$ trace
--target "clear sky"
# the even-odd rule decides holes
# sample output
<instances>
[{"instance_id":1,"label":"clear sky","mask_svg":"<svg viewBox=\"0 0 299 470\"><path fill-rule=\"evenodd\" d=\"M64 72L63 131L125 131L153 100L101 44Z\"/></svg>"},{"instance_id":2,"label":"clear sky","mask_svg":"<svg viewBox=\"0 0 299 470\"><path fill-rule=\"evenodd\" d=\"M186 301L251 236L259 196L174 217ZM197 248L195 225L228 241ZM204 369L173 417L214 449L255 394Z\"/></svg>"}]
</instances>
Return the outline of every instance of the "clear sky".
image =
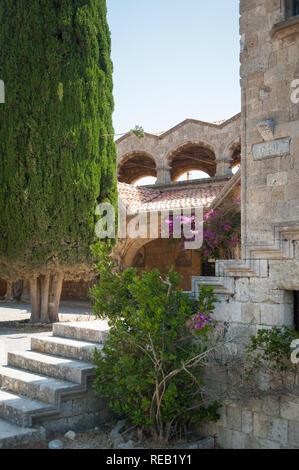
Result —
<instances>
[{"instance_id":1,"label":"clear sky","mask_svg":"<svg viewBox=\"0 0 299 470\"><path fill-rule=\"evenodd\" d=\"M112 58L114 65L114 88L115 110L113 118L116 133L125 132L140 124L147 132L165 131L187 118L192 118L210 122L229 118L240 111L239 58L239 0L211 0L207 2L203 0L107 0L108 18L112 39Z\"/></svg>"}]
</instances>

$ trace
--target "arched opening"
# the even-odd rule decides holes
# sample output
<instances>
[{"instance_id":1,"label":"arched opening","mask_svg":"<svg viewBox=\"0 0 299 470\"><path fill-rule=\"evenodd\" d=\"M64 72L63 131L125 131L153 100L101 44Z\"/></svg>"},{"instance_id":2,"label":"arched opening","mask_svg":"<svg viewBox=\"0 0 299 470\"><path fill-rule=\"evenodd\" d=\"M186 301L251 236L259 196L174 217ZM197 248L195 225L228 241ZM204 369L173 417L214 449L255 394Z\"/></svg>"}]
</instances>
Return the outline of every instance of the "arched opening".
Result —
<instances>
[{"instance_id":1,"label":"arched opening","mask_svg":"<svg viewBox=\"0 0 299 470\"><path fill-rule=\"evenodd\" d=\"M150 176L146 176L141 178L134 183L134 186L141 186L154 185L156 183L157 179L156 177Z\"/></svg>"},{"instance_id":2,"label":"arched opening","mask_svg":"<svg viewBox=\"0 0 299 470\"><path fill-rule=\"evenodd\" d=\"M176 181L189 181L203 179L208 178L211 176L205 172L198 170L190 170L192 171L188 171L182 174Z\"/></svg>"},{"instance_id":3,"label":"arched opening","mask_svg":"<svg viewBox=\"0 0 299 470\"><path fill-rule=\"evenodd\" d=\"M172 181L177 181L181 177L186 174L194 171L203 172L209 177L215 176L216 168L215 155L213 151L202 144L196 143L189 143L182 146L170 155L168 160L171 167L172 167L171 174Z\"/></svg>"},{"instance_id":4,"label":"arched opening","mask_svg":"<svg viewBox=\"0 0 299 470\"><path fill-rule=\"evenodd\" d=\"M130 184L134 184L138 183L142 179L148 177L157 178L156 165L154 159L150 155L141 152L139 153L136 152L127 156L120 164L118 170L118 178L119 182ZM151 183L145 183L148 184L153 184Z\"/></svg>"},{"instance_id":5,"label":"arched opening","mask_svg":"<svg viewBox=\"0 0 299 470\"><path fill-rule=\"evenodd\" d=\"M239 142L232 146L232 160L233 158L232 165L232 170L233 174L236 174L240 167L241 163L241 143Z\"/></svg>"}]
</instances>

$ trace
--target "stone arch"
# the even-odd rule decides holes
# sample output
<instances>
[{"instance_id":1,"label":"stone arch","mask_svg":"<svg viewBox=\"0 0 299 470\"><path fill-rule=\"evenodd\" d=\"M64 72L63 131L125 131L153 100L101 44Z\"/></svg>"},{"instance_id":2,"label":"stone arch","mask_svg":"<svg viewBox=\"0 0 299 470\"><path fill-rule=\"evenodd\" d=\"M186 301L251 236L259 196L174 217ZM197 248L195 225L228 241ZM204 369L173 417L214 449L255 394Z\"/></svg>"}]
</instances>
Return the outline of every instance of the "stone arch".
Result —
<instances>
[{"instance_id":1,"label":"stone arch","mask_svg":"<svg viewBox=\"0 0 299 470\"><path fill-rule=\"evenodd\" d=\"M171 167L171 179L174 181L180 177L185 172L193 170L198 170L206 172L210 177L215 176L216 170L216 152L213 146L205 142L189 140L182 143L171 150L166 156L166 162L169 167Z\"/></svg>"},{"instance_id":2,"label":"stone arch","mask_svg":"<svg viewBox=\"0 0 299 470\"><path fill-rule=\"evenodd\" d=\"M236 160L238 160L240 163L241 147L241 137L242 136L238 135L225 147L224 155L232 158L233 160L233 165Z\"/></svg>"},{"instance_id":3,"label":"stone arch","mask_svg":"<svg viewBox=\"0 0 299 470\"><path fill-rule=\"evenodd\" d=\"M133 184L137 181L143 177L150 176L157 177L157 164L156 159L152 155L147 152L143 151L136 151L138 150L129 152L121 157L118 161L118 181L129 184Z\"/></svg>"},{"instance_id":4,"label":"stone arch","mask_svg":"<svg viewBox=\"0 0 299 470\"><path fill-rule=\"evenodd\" d=\"M139 239L130 244L123 258L123 265L129 267L135 267L140 274L143 271L150 271L154 268L158 268L162 274L166 274L172 266L175 266L175 271L181 275L182 279L180 286L184 291L191 291L192 276L201 274L202 266L202 259L192 250L181 250L179 239L176 244L170 243L168 239Z\"/></svg>"},{"instance_id":5,"label":"stone arch","mask_svg":"<svg viewBox=\"0 0 299 470\"><path fill-rule=\"evenodd\" d=\"M139 250L144 247L148 244L155 240L156 239L143 239L139 238L135 240L131 240L131 242L123 255L123 264L128 267L132 267L135 258Z\"/></svg>"}]
</instances>

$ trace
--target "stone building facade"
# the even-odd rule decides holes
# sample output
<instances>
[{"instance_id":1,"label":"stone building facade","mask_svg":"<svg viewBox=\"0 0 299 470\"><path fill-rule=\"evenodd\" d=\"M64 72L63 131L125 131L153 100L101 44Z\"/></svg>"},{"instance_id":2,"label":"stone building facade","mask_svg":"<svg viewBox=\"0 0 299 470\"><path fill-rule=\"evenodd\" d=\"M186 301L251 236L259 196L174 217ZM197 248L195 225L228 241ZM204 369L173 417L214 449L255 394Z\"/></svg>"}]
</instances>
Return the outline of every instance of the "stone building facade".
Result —
<instances>
[{"instance_id":1,"label":"stone building facade","mask_svg":"<svg viewBox=\"0 0 299 470\"><path fill-rule=\"evenodd\" d=\"M165 246L150 239L124 240L116 247L125 266L135 266L141 270L165 264L165 270L173 260L184 275L184 289L196 293L201 284L214 286L219 301L214 316L218 323L225 322L229 330L239 338L233 346L237 352L260 328L299 324L295 303L299 290L299 2L295 0L240 0L241 74L242 113L218 125L189 119L160 135L146 134L143 140L129 133L117 141L118 159L118 176L120 183L120 200L128 207L138 200L135 210L152 208L151 204L159 203L161 208L172 208L172 200L180 207L192 206L205 199L204 208L216 207L237 191L236 187L241 177L242 205L242 253L239 259L217 261L215 275L202 276L201 261L181 260L178 252L166 253ZM241 404L236 401L226 402L222 409L220 421L207 425L203 431L215 435L218 444L224 448L299 448L299 398L296 394L255 400ZM188 170L203 170L210 177L205 180L183 183L176 180ZM144 176L156 176L156 184L147 188L151 195L145 193L142 189L134 190L132 184ZM219 374L210 373L209 381L215 388L223 386ZM241 160L241 170L233 177L231 168ZM70 292L73 286L65 286Z\"/></svg>"},{"instance_id":2,"label":"stone building facade","mask_svg":"<svg viewBox=\"0 0 299 470\"><path fill-rule=\"evenodd\" d=\"M240 162L240 149L241 119L239 114L221 123L208 123L192 119L186 120L166 132L157 135L146 133L144 138L140 139L133 134L129 133L117 140L118 162L118 181L125 183L132 184L144 176L155 176L158 184L168 184L176 181L184 173L189 170L202 170L212 177L226 177L232 175L231 168Z\"/></svg>"},{"instance_id":3,"label":"stone building facade","mask_svg":"<svg viewBox=\"0 0 299 470\"><path fill-rule=\"evenodd\" d=\"M220 261L216 263L216 277L209 282L218 289L226 289L226 294L219 295L220 302L215 313L216 320L229 322L230 329L240 334L241 342L245 342L250 334L255 334L259 328L298 324L298 314L294 308L294 299L298 298L299 284L299 101L293 88L299 78L299 15L298 2L275 0L240 0L242 120L242 142L241 163L242 185L242 260ZM253 401L243 406L237 403L227 403L223 410L221 419L217 424L208 426L206 432L215 433L221 448L299 448L299 398L296 394ZM196 286L202 281L198 278Z\"/></svg>"}]
</instances>

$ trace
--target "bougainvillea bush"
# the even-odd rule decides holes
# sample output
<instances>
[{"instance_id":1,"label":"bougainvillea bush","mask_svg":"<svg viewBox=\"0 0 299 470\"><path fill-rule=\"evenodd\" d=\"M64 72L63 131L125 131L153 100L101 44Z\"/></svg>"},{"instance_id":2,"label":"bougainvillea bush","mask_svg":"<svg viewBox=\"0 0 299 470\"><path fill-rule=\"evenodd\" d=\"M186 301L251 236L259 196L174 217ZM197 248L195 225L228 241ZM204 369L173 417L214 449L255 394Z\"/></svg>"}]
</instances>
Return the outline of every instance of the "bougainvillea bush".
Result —
<instances>
[{"instance_id":1,"label":"bougainvillea bush","mask_svg":"<svg viewBox=\"0 0 299 470\"><path fill-rule=\"evenodd\" d=\"M241 228L240 199L236 199L235 203L223 205L219 210L212 209L204 215L203 221L201 222L203 234L203 243L201 248L195 251L206 261L210 259L227 259L234 258L234 250L240 244ZM165 224L169 226L170 241L175 241L174 234L174 227L175 219L179 219L181 226L181 234L180 245L183 250L186 241L193 241L195 236L199 229L196 230L195 216L188 217L183 215L181 216L172 216L165 220ZM189 224L190 230L186 229L186 224Z\"/></svg>"},{"instance_id":2,"label":"bougainvillea bush","mask_svg":"<svg viewBox=\"0 0 299 470\"><path fill-rule=\"evenodd\" d=\"M143 273L141 279L132 267L120 272L108 255L102 251L98 265L99 283L93 290L94 304L94 312L100 319L109 319L110 333L102 351L96 351L94 360L96 377L93 388L100 396L108 398L109 407L122 417L127 417L149 435L163 441L167 441L183 429L211 420L217 420L219 404L215 402L203 402L203 369L209 344L209 336L216 326L210 315L214 308L215 299L210 288L201 288L199 302L191 299L178 288L180 277L177 273L171 271L166 275L162 275L157 269Z\"/></svg>"}]
</instances>

